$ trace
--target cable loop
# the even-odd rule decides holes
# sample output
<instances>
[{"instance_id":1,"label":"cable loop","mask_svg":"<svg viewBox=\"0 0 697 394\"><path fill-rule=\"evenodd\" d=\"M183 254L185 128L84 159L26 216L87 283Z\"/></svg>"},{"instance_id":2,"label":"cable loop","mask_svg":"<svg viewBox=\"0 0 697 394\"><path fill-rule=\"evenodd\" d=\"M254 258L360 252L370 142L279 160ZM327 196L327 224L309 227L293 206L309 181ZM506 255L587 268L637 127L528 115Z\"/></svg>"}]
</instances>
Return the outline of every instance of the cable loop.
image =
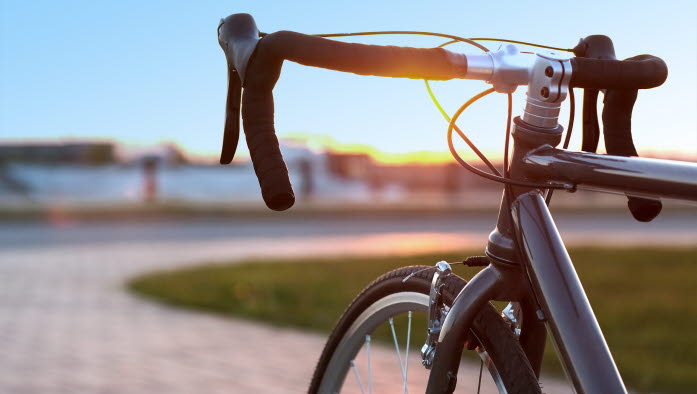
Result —
<instances>
[{"instance_id":1,"label":"cable loop","mask_svg":"<svg viewBox=\"0 0 697 394\"><path fill-rule=\"evenodd\" d=\"M452 133L456 122L460 115L472 104L483 97L494 92L494 88L490 88L471 98L459 108L450 120L447 133L447 139L450 152L459 164L468 170L480 176L493 181L510 185L532 188L553 189L562 189L569 190L573 188L572 185L549 183L540 183L523 181L495 175L486 172L478 169L465 162L459 155L454 147L452 137ZM509 100L509 120L512 111ZM470 140L462 136L467 144L471 144Z\"/></svg>"}]
</instances>

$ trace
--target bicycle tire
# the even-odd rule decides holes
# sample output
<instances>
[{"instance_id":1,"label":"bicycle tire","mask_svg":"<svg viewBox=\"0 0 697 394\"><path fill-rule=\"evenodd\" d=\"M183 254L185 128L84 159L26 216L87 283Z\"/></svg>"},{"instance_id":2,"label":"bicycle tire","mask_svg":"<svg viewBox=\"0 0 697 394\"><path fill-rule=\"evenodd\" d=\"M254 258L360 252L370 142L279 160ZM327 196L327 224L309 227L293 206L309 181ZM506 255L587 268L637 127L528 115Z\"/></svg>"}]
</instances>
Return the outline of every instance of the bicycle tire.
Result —
<instances>
[{"instance_id":1,"label":"bicycle tire","mask_svg":"<svg viewBox=\"0 0 697 394\"><path fill-rule=\"evenodd\" d=\"M344 312L330 336L318 361L309 389L309 393L330 393L339 392L351 368L343 361L354 358L360 350L355 351L350 343L362 335L360 331L361 327L374 325L370 321L384 319L395 311L414 307L414 303L423 304L428 308L428 296L434 270L424 266L412 266L397 269L384 274L366 287L352 302ZM542 393L538 381L523 351L510 326L506 324L494 307L489 303L476 317L470 330L478 344L478 350L484 350L499 377L492 375L497 382L498 392L517 393ZM444 305L450 306L456 296L467 282L456 275L451 275L446 281L443 290ZM425 335L426 327L421 326L414 329L417 335ZM414 274L409 280L402 282L409 274ZM458 386L464 377L458 375Z\"/></svg>"}]
</instances>

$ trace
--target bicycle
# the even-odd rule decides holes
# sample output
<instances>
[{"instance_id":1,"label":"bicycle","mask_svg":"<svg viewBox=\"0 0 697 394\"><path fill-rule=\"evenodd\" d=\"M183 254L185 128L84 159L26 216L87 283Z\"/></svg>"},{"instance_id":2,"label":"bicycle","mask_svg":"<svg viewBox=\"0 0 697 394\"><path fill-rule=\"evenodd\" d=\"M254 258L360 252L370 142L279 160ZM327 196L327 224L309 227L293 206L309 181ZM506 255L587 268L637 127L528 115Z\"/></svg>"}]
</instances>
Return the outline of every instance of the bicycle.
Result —
<instances>
[{"instance_id":1,"label":"bicycle","mask_svg":"<svg viewBox=\"0 0 697 394\"><path fill-rule=\"evenodd\" d=\"M234 14L220 21L217 35L228 62L228 92L221 164L229 163L235 154L239 133L240 106L250 153L266 205L273 210L286 210L294 204L294 195L275 134L272 91L284 60L356 74L440 80L460 78L486 81L493 86L465 103L449 120L448 143L451 153L464 168L504 186L497 225L487 240L486 255L466 258L463 265L483 267L468 283L453 273L449 263L401 268L381 276L363 290L346 309L324 347L310 386L310 392L333 393L345 389L372 393L377 381L370 362L372 335L382 326L392 338L399 367L394 380L408 393L410 333L425 330L427 339L421 349L421 362L428 374L427 393L451 392L469 382L458 376L462 354L473 350L481 361L479 375L468 387L482 389L482 365L488 368L492 389L502 392L541 393L538 381L548 327L570 381L578 393L625 393L626 389L547 206L554 190L596 189L626 194L630 211L638 221L650 221L661 212L661 197L697 201L697 164L632 157L637 155L631 137L631 111L639 89L658 87L667 79L667 65L658 57L643 55L621 61L615 58L613 43L607 36L587 36L573 49L542 47L575 54L571 58L550 53L522 53L510 43L493 53L479 43L490 39L470 39L435 33L405 32L379 32L312 36L286 31L262 34L249 14ZM502 174L486 159L456 125L457 118L471 103L492 92L508 94L508 116ZM434 35L451 40L437 48L414 48L357 44L330 40L325 37L397 33ZM567 132L562 150L555 148L562 140L563 128L558 121L561 103L569 96L572 102L570 126L573 122L573 87L584 89L583 152L567 151L571 128ZM488 166L491 173L472 167L459 156L453 145L454 130ZM605 90L603 121L607 155L595 154L600 132L595 107L600 88ZM519 86L528 86L524 114L512 118L511 94ZM441 48L451 42L465 42L484 50L484 54L460 54ZM407 334L406 352L403 358L394 322L403 316ZM355 362L366 359L368 365L362 379ZM509 302L500 315L489 301ZM413 317L418 312L427 315L422 327ZM509 160L509 138L514 142Z\"/></svg>"}]
</instances>

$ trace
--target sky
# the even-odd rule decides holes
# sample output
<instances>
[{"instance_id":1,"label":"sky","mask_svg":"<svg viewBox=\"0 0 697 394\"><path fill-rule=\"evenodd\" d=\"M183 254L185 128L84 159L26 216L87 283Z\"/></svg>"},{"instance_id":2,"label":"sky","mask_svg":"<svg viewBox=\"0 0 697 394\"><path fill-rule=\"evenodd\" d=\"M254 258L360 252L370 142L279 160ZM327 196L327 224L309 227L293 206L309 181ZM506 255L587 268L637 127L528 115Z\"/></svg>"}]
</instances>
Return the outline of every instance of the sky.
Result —
<instances>
[{"instance_id":1,"label":"sky","mask_svg":"<svg viewBox=\"0 0 697 394\"><path fill-rule=\"evenodd\" d=\"M307 33L347 32L381 30L414 30L442 32L466 37L483 36L514 39L572 48L582 36L604 33L613 39L618 57L625 58L646 52L663 58L669 66L669 80L659 88L640 92L633 116L636 145L640 154L697 156L697 4L693 1L600 1L568 2L374 1L208 1L186 2L164 1L0 1L0 142L105 139L136 147L173 141L192 155L213 157L219 154L224 117L226 87L226 64L215 34L219 19L235 12L252 13L261 31L291 30ZM445 137L447 124L429 99L422 81L360 76L300 66L287 61L275 90L276 128L281 138L310 137L313 144L357 147L395 155L422 151L447 152ZM505 95L489 95L461 117L460 125L487 154L500 158L505 128ZM451 114L472 95L489 87L484 82L459 80L433 83L434 91ZM443 42L435 38L385 36L353 39L360 42L428 47ZM580 146L580 91L576 91L578 116L571 148ZM522 112L524 92L522 86L515 94L514 113ZM476 50L458 43L450 49L469 53ZM565 127L568 113L565 107L560 118Z\"/></svg>"}]
</instances>

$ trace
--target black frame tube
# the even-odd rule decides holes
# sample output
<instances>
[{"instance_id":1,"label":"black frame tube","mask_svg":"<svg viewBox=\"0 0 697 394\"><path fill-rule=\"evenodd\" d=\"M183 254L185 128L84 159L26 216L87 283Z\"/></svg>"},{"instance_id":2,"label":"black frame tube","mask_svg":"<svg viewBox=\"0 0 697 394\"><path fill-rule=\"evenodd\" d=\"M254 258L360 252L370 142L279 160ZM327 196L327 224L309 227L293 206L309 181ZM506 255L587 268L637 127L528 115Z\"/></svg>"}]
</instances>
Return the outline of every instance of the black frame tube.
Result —
<instances>
[{"instance_id":1,"label":"black frame tube","mask_svg":"<svg viewBox=\"0 0 697 394\"><path fill-rule=\"evenodd\" d=\"M519 245L523 253L522 259L548 326L552 333L554 341L568 376L579 393L627 393L583 288L541 193L538 190L520 195L513 203L511 211Z\"/></svg>"},{"instance_id":2,"label":"black frame tube","mask_svg":"<svg viewBox=\"0 0 697 394\"><path fill-rule=\"evenodd\" d=\"M426 391L428 393L452 393L455 387L460 362L461 352L452 350L462 349L468 332L475 317L480 310L488 301L492 299L497 288L501 287L502 283L501 277L490 264L470 280L457 296L444 321L439 337ZM438 352L438 348L446 350Z\"/></svg>"},{"instance_id":3,"label":"black frame tube","mask_svg":"<svg viewBox=\"0 0 697 394\"><path fill-rule=\"evenodd\" d=\"M490 264L471 279L457 296L446 316L441 329L426 391L428 393L451 393L455 388L457 374L461 359L461 351L438 351L439 348L446 349L462 349L469 330L476 316L484 305L491 300L506 301L523 301L528 299L530 285L521 266L517 264L510 264L491 260ZM532 338L539 338L539 335L533 335ZM533 339L530 344L541 345L535 344ZM545 349L543 342L541 350ZM540 371L538 366L536 373ZM536 349L540 351L539 345Z\"/></svg>"},{"instance_id":4,"label":"black frame tube","mask_svg":"<svg viewBox=\"0 0 697 394\"><path fill-rule=\"evenodd\" d=\"M583 152L577 152L553 148L548 145L531 151L526 155L521 164L526 175L532 178L581 185L604 190L644 196L672 198L697 201L697 164L693 163L644 158L605 155Z\"/></svg>"}]
</instances>

